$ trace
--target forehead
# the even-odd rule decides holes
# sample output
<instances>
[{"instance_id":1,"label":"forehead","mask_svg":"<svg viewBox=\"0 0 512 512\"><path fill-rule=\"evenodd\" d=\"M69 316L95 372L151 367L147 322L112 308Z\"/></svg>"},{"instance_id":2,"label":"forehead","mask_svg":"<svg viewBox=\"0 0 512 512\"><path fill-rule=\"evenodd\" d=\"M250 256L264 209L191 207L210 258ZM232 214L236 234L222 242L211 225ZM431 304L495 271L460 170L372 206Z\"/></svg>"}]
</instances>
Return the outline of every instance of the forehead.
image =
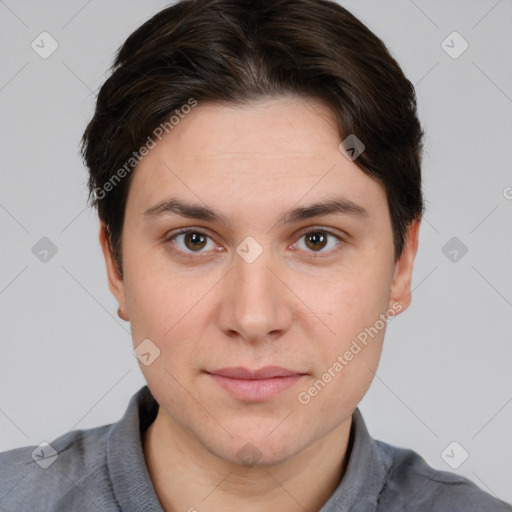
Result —
<instances>
[{"instance_id":1,"label":"forehead","mask_svg":"<svg viewBox=\"0 0 512 512\"><path fill-rule=\"evenodd\" d=\"M351 200L363 204L370 211L385 204L385 192L381 185L369 177L354 163L341 154L338 148L341 141L335 119L329 108L319 101L294 97L285 97L256 101L241 105L211 104L199 104L176 125L142 160L136 168L129 194L128 205L136 206L139 212L165 199L166 195L180 196L196 202L213 203L220 209L229 208L228 202L247 202L247 207L290 204L299 202L303 196L305 201L312 202L337 192Z\"/></svg>"},{"instance_id":2,"label":"forehead","mask_svg":"<svg viewBox=\"0 0 512 512\"><path fill-rule=\"evenodd\" d=\"M293 97L268 98L239 105L227 104L199 104L183 121L168 142L181 147L193 137L198 150L206 157L216 159L236 159L242 156L246 158L255 157L259 159L276 159L291 158L296 155L318 158L320 147L336 147L339 136L332 112L323 104L315 100ZM192 157L181 153L181 159Z\"/></svg>"}]
</instances>

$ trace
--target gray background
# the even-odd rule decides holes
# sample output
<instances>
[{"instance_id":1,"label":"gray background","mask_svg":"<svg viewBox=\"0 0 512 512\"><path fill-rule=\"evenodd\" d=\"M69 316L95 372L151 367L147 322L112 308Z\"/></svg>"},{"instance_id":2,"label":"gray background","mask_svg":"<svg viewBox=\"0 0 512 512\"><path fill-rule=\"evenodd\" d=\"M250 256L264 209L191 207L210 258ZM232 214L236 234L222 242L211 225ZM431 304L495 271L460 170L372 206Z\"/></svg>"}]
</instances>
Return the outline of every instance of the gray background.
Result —
<instances>
[{"instance_id":1,"label":"gray background","mask_svg":"<svg viewBox=\"0 0 512 512\"><path fill-rule=\"evenodd\" d=\"M455 440L470 456L456 471L502 499L512 502L512 266L512 154L512 2L508 0L413 0L341 2L385 41L417 89L421 119L425 128L424 186L428 209L421 232L419 253L414 274L412 307L390 323L379 373L361 406L372 436L416 450L434 467L451 470L440 454ZM0 317L1 325L0 450L49 441L69 430L96 426L119 420L131 395L145 383L133 355L129 325L116 316L117 305L109 290L97 236L98 226L94 212L86 207L86 173L78 154L78 142L92 112L95 93L105 79L115 50L136 27L167 4L161 1L46 1L0 0L1 65L0 70L1 147L0 202ZM60 46L48 59L42 59L30 46L43 30L49 32ZM57 253L42 263L31 250L42 237L47 237L57 246ZM447 54L462 49L462 40L453 37L442 43L455 30L470 44L456 60ZM461 448L455 447L450 460L459 460ZM457 237L454 247L443 248L452 237ZM461 243L469 250L462 257Z\"/></svg>"}]
</instances>

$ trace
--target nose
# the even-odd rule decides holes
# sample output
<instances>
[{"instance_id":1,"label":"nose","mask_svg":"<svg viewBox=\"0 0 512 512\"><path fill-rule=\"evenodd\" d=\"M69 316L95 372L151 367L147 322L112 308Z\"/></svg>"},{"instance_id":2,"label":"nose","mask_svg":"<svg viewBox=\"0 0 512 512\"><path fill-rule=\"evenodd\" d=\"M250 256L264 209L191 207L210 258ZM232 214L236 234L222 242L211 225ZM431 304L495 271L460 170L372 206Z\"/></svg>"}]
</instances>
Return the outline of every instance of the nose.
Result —
<instances>
[{"instance_id":1,"label":"nose","mask_svg":"<svg viewBox=\"0 0 512 512\"><path fill-rule=\"evenodd\" d=\"M279 277L279 272L275 263L272 259L269 249L265 249L261 255L254 261L249 263L237 255L233 270L229 272L224 281L218 321L220 327L225 334L232 338L238 338L252 344L256 344L275 340L281 336L290 328L292 320L291 303L291 293Z\"/></svg>"}]
</instances>

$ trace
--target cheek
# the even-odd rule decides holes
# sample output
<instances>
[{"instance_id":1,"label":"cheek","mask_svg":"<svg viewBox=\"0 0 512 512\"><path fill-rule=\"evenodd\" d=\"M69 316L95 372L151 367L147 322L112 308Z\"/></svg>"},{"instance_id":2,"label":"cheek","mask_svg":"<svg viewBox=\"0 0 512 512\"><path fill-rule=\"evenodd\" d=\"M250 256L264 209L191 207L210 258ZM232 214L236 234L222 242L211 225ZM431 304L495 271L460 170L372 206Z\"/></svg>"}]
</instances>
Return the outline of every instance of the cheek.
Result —
<instances>
[{"instance_id":1,"label":"cheek","mask_svg":"<svg viewBox=\"0 0 512 512\"><path fill-rule=\"evenodd\" d=\"M149 338L168 344L168 340L175 338L181 332L190 328L193 324L192 320L207 304L207 297L198 302L199 283L177 278L176 276L171 277L155 269L155 272L145 272L131 278L127 287L127 302L134 341L140 338ZM189 336L193 338L193 332L189 330Z\"/></svg>"},{"instance_id":2,"label":"cheek","mask_svg":"<svg viewBox=\"0 0 512 512\"><path fill-rule=\"evenodd\" d=\"M324 321L332 333L324 339L324 351L331 359L333 354L346 350L352 341L364 330L373 326L378 321L379 331L382 331L380 316L387 311L392 279L392 272L384 265L368 265L357 268L348 268L333 275L320 286L319 283L312 283L315 288L309 290L309 297L317 297L315 304L313 308ZM304 288L303 293L307 293Z\"/></svg>"},{"instance_id":3,"label":"cheek","mask_svg":"<svg viewBox=\"0 0 512 512\"><path fill-rule=\"evenodd\" d=\"M180 285L180 280L177 274L172 274L155 255L155 251L138 246L133 240L127 237L124 252L124 258L126 301L131 327L134 344L138 343L143 339L147 338L161 341L176 321L183 307L187 302L187 288Z\"/></svg>"},{"instance_id":4,"label":"cheek","mask_svg":"<svg viewBox=\"0 0 512 512\"><path fill-rule=\"evenodd\" d=\"M212 325L212 316L216 310L215 305L215 286L219 279L219 274L213 271L192 274L186 269L171 266L163 257L133 251L126 262L125 281L128 310L134 347L146 339L150 339L160 349L161 357L157 360L159 364L149 367L142 367L143 373L155 372L158 365L162 370L166 369L174 375L184 374L186 368L193 369L197 363L199 350L204 343L206 330Z\"/></svg>"},{"instance_id":5,"label":"cheek","mask_svg":"<svg viewBox=\"0 0 512 512\"><path fill-rule=\"evenodd\" d=\"M308 387L303 388L302 403L309 401L320 411L330 409L335 423L348 411L352 410L360 401L370 386L379 362L387 323L385 316L388 311L388 303L392 278L392 273L386 261L375 264L361 265L357 270L353 268L332 280L323 304L323 309L327 323L336 334L323 339L316 349L317 358L314 377L309 380Z\"/></svg>"},{"instance_id":6,"label":"cheek","mask_svg":"<svg viewBox=\"0 0 512 512\"><path fill-rule=\"evenodd\" d=\"M375 287L375 283L368 283L361 280L346 283L335 290L340 300L330 300L325 306L328 313L326 322L335 334L328 337L320 337L314 349L313 357L314 363L312 375L301 389L302 395L298 396L300 404L311 404L311 410L315 409L321 417L323 413L332 415L329 421L334 425L346 417L348 413L354 409L368 390L378 366L387 325L386 318L389 290L386 286Z\"/></svg>"}]
</instances>

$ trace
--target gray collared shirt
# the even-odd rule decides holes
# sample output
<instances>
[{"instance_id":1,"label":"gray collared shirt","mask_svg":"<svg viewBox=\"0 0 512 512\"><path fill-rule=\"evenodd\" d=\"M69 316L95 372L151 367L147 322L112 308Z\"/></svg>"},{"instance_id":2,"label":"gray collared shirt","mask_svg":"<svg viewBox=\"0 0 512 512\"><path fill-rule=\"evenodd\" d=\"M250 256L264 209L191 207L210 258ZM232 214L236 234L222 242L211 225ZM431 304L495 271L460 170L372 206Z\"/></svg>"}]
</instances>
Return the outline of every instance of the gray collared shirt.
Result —
<instances>
[{"instance_id":1,"label":"gray collared shirt","mask_svg":"<svg viewBox=\"0 0 512 512\"><path fill-rule=\"evenodd\" d=\"M164 512L155 492L144 458L141 434L155 419L159 407L148 388L144 385L131 399L123 417L116 423L85 430L71 431L51 442L50 446L17 448L0 454L0 512L46 511L63 512ZM354 411L351 436L352 444L347 470L336 490L319 512L428 512L510 512L512 508L482 491L467 479L448 472L433 470L416 452L397 448L371 438L359 410ZM200 511L200 503L190 505Z\"/></svg>"}]
</instances>

